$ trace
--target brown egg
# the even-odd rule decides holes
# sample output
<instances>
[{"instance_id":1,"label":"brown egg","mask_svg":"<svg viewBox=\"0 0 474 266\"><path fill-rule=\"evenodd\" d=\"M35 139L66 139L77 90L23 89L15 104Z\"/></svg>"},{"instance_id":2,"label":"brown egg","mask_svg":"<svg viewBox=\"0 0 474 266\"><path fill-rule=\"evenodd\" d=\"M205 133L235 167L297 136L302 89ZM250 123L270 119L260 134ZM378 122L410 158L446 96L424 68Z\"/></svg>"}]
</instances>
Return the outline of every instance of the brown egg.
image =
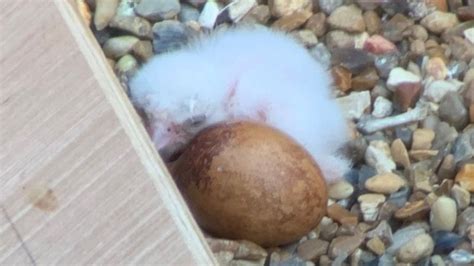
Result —
<instances>
[{"instance_id":1,"label":"brown egg","mask_svg":"<svg viewBox=\"0 0 474 266\"><path fill-rule=\"evenodd\" d=\"M317 226L326 212L327 198L327 187L318 166L306 150L282 132L264 125L249 122L222 123L206 129L193 139L187 148L170 169L196 220L204 230L218 237L250 240L263 246L277 246L297 240Z\"/></svg>"}]
</instances>

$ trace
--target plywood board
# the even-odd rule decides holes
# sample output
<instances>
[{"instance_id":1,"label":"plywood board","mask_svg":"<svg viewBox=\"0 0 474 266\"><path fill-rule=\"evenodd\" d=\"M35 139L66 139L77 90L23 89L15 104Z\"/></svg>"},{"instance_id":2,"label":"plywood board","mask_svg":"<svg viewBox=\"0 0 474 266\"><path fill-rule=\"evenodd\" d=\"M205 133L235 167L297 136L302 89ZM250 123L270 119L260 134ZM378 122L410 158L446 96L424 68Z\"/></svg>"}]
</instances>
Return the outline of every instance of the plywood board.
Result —
<instances>
[{"instance_id":1,"label":"plywood board","mask_svg":"<svg viewBox=\"0 0 474 266\"><path fill-rule=\"evenodd\" d=\"M208 265L216 263L202 235L163 164L154 150L130 103L120 87L94 39L75 11L74 1L50 0L26 0L18 1L0 0L0 243L0 265L22 264L119 264Z\"/></svg>"}]
</instances>

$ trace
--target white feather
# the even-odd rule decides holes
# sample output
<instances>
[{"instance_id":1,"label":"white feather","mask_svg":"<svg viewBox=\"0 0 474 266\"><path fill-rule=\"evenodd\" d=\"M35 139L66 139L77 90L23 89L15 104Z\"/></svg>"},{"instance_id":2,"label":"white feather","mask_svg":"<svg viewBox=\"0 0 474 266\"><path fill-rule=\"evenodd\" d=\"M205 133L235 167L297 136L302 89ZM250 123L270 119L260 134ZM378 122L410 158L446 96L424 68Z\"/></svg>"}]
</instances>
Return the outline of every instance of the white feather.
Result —
<instances>
[{"instance_id":1,"label":"white feather","mask_svg":"<svg viewBox=\"0 0 474 266\"><path fill-rule=\"evenodd\" d=\"M338 151L349 138L346 122L336 102L331 96L331 75L299 44L288 35L261 27L244 27L220 32L198 40L186 48L173 52L156 56L140 70L130 83L131 94L133 102L151 117L155 143L161 148L173 139L166 130L170 123L182 123L195 115L206 114L205 126L222 121L243 118L255 120L266 118L265 122L281 130L291 136L308 150L319 164L329 182L340 177L350 168L350 162ZM235 86L235 94L229 102L230 89ZM159 114L167 113L166 120Z\"/></svg>"}]
</instances>

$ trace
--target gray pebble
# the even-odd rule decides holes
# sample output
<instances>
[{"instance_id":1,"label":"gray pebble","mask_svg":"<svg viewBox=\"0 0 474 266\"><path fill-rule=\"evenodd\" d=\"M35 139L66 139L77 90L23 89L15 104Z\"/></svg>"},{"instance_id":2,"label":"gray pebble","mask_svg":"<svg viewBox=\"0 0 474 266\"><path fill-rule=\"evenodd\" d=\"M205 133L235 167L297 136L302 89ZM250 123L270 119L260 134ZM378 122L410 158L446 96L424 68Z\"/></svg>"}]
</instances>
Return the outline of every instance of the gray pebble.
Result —
<instances>
[{"instance_id":1,"label":"gray pebble","mask_svg":"<svg viewBox=\"0 0 474 266\"><path fill-rule=\"evenodd\" d=\"M182 4L181 7L180 13L178 15L178 19L182 22L184 23L188 21L198 21L200 14L199 10L190 5L186 4Z\"/></svg>"},{"instance_id":2,"label":"gray pebble","mask_svg":"<svg viewBox=\"0 0 474 266\"><path fill-rule=\"evenodd\" d=\"M470 134L463 133L458 137L454 143L453 147L453 151L454 159L455 163L458 164L461 162L466 161L474 157L474 148L472 145L470 140L471 136Z\"/></svg>"},{"instance_id":3,"label":"gray pebble","mask_svg":"<svg viewBox=\"0 0 474 266\"><path fill-rule=\"evenodd\" d=\"M396 128L395 129L395 134L396 138L398 138L402 140L407 149L410 149L412 142L413 131L407 127L398 127Z\"/></svg>"},{"instance_id":4,"label":"gray pebble","mask_svg":"<svg viewBox=\"0 0 474 266\"><path fill-rule=\"evenodd\" d=\"M170 51L175 50L186 44L192 35L192 31L183 24L177 21L170 20L166 20L161 22L155 23L153 27L153 45L155 54L161 53Z\"/></svg>"},{"instance_id":5,"label":"gray pebble","mask_svg":"<svg viewBox=\"0 0 474 266\"><path fill-rule=\"evenodd\" d=\"M141 0L135 8L135 12L139 15L151 21L156 21L166 19L170 19L174 17L179 13L180 9L180 4L178 0Z\"/></svg>"},{"instance_id":6,"label":"gray pebble","mask_svg":"<svg viewBox=\"0 0 474 266\"><path fill-rule=\"evenodd\" d=\"M467 125L468 121L468 113L463 103L463 100L461 96L455 92L450 92L443 98L440 104L439 109L439 116L440 118L456 128L456 129L461 130Z\"/></svg>"},{"instance_id":7,"label":"gray pebble","mask_svg":"<svg viewBox=\"0 0 474 266\"><path fill-rule=\"evenodd\" d=\"M344 2L344 0L319 0L319 8L327 14L331 14L337 7L341 6Z\"/></svg>"},{"instance_id":8,"label":"gray pebble","mask_svg":"<svg viewBox=\"0 0 474 266\"><path fill-rule=\"evenodd\" d=\"M449 125L448 123L444 122L439 122L434 129L435 133L435 138L432 144L432 148L436 150L438 150L445 146L449 143L453 142L457 137L458 133L455 128Z\"/></svg>"}]
</instances>

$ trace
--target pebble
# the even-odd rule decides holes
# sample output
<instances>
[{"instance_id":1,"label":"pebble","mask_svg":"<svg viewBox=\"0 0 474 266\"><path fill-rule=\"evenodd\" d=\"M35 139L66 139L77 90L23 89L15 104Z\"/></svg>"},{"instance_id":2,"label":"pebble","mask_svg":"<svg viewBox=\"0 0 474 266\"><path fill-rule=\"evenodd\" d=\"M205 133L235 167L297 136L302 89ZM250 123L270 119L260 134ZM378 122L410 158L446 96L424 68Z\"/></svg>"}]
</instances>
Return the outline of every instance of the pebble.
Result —
<instances>
[{"instance_id":1,"label":"pebble","mask_svg":"<svg viewBox=\"0 0 474 266\"><path fill-rule=\"evenodd\" d=\"M320 12L311 16L308 20L305 26L305 28L311 30L317 37L321 37L322 36L326 33L327 29L326 16L324 13Z\"/></svg>"},{"instance_id":2,"label":"pebble","mask_svg":"<svg viewBox=\"0 0 474 266\"><path fill-rule=\"evenodd\" d=\"M456 203L453 199L445 196L440 196L434 203L431 207L430 220L431 226L434 230L438 230L451 231L453 230L456 223L457 212Z\"/></svg>"},{"instance_id":3,"label":"pebble","mask_svg":"<svg viewBox=\"0 0 474 266\"><path fill-rule=\"evenodd\" d=\"M405 145L401 139L399 138L398 138L392 142L391 147L391 154L393 159L396 164L402 166L406 169L408 169L411 165L407 150Z\"/></svg>"},{"instance_id":4,"label":"pebble","mask_svg":"<svg viewBox=\"0 0 474 266\"><path fill-rule=\"evenodd\" d=\"M198 21L201 26L202 27L206 29L213 29L220 13L220 8L219 4L215 1L207 1L202 9L198 19Z\"/></svg>"},{"instance_id":5,"label":"pebble","mask_svg":"<svg viewBox=\"0 0 474 266\"><path fill-rule=\"evenodd\" d=\"M146 61L153 56L153 46L151 41L139 41L133 46L132 51L132 52L138 59L142 61Z\"/></svg>"},{"instance_id":6,"label":"pebble","mask_svg":"<svg viewBox=\"0 0 474 266\"><path fill-rule=\"evenodd\" d=\"M272 28L275 28L284 31L291 31L303 25L312 15L313 14L309 11L305 10L300 10L302 11L296 11L292 14L283 16L277 20L272 24Z\"/></svg>"},{"instance_id":7,"label":"pebble","mask_svg":"<svg viewBox=\"0 0 474 266\"><path fill-rule=\"evenodd\" d=\"M136 59L131 55L127 54L120 58L116 63L114 67L115 71L117 74L121 79L125 79L127 81L135 74L138 69L138 63Z\"/></svg>"},{"instance_id":8,"label":"pebble","mask_svg":"<svg viewBox=\"0 0 474 266\"><path fill-rule=\"evenodd\" d=\"M457 92L463 87L464 83L454 79L449 79L451 80L434 80L425 85L425 88L423 96L426 99L435 103L439 103L445 95L449 93L450 92Z\"/></svg>"},{"instance_id":9,"label":"pebble","mask_svg":"<svg viewBox=\"0 0 474 266\"><path fill-rule=\"evenodd\" d=\"M365 182L365 188L373 192L385 194L389 194L393 193L397 191L402 187L406 185L406 181L398 175L391 173L383 173L385 174L380 174L370 178Z\"/></svg>"},{"instance_id":10,"label":"pebble","mask_svg":"<svg viewBox=\"0 0 474 266\"><path fill-rule=\"evenodd\" d=\"M431 237L427 234L422 234L417 236L411 241L402 246L398 252L397 257L401 262L410 263L416 263L421 259L429 256L432 254L434 247L434 243Z\"/></svg>"},{"instance_id":11,"label":"pebble","mask_svg":"<svg viewBox=\"0 0 474 266\"><path fill-rule=\"evenodd\" d=\"M152 34L152 27L150 23L146 19L136 16L116 16L110 21L109 26L112 28L119 29L130 33L138 37L145 38L151 38Z\"/></svg>"},{"instance_id":12,"label":"pebble","mask_svg":"<svg viewBox=\"0 0 474 266\"><path fill-rule=\"evenodd\" d=\"M372 115L377 118L383 118L391 115L393 111L393 105L391 101L381 96L378 96L375 100L374 105L373 112L372 110Z\"/></svg>"},{"instance_id":13,"label":"pebble","mask_svg":"<svg viewBox=\"0 0 474 266\"><path fill-rule=\"evenodd\" d=\"M466 189L470 192L474 192L474 164L470 163L467 163L462 166L460 170L457 174L455 178L456 183L457 183L462 187Z\"/></svg>"},{"instance_id":14,"label":"pebble","mask_svg":"<svg viewBox=\"0 0 474 266\"><path fill-rule=\"evenodd\" d=\"M469 28L471 29L467 29L463 31L463 34L467 40L469 40L473 45L474 43L474 28Z\"/></svg>"},{"instance_id":15,"label":"pebble","mask_svg":"<svg viewBox=\"0 0 474 266\"><path fill-rule=\"evenodd\" d=\"M364 11L363 17L366 25L367 31L370 34L376 34L380 32L381 28L381 20L378 14L373 10L369 10L365 12Z\"/></svg>"},{"instance_id":16,"label":"pebble","mask_svg":"<svg viewBox=\"0 0 474 266\"><path fill-rule=\"evenodd\" d=\"M467 40L461 37L457 36L454 36L450 38L449 42L449 46L452 54L455 59L463 61L469 61L473 59L474 57L474 53L473 44L471 43Z\"/></svg>"},{"instance_id":17,"label":"pebble","mask_svg":"<svg viewBox=\"0 0 474 266\"><path fill-rule=\"evenodd\" d=\"M333 31L329 31L326 35L326 43L329 49L333 50L339 48L354 48L355 46L355 39L354 35L352 35L343 31L339 30L331 30Z\"/></svg>"},{"instance_id":18,"label":"pebble","mask_svg":"<svg viewBox=\"0 0 474 266\"><path fill-rule=\"evenodd\" d=\"M416 40L420 40L424 42L428 40L429 35L426 29L422 26L418 24L417 24L410 26L407 30L410 34L409 36L414 39Z\"/></svg>"},{"instance_id":19,"label":"pebble","mask_svg":"<svg viewBox=\"0 0 474 266\"><path fill-rule=\"evenodd\" d=\"M369 249L377 255L380 256L384 254L385 252L385 244L381 241L379 237L376 236L376 237L370 239L366 244Z\"/></svg>"},{"instance_id":20,"label":"pebble","mask_svg":"<svg viewBox=\"0 0 474 266\"><path fill-rule=\"evenodd\" d=\"M391 70L387 81L387 87L393 91L398 87L403 84L418 84L421 82L421 78L415 74L412 73L400 67L396 67Z\"/></svg>"},{"instance_id":21,"label":"pebble","mask_svg":"<svg viewBox=\"0 0 474 266\"><path fill-rule=\"evenodd\" d=\"M410 108L414 107L418 101L420 97L422 92L422 88L421 83L414 82L416 83L402 83L398 85L395 89L393 97L394 106L398 109L402 111L406 111Z\"/></svg>"},{"instance_id":22,"label":"pebble","mask_svg":"<svg viewBox=\"0 0 474 266\"><path fill-rule=\"evenodd\" d=\"M404 32L411 26L414 25L414 22L401 13L397 13L389 20L382 24L382 32L383 36L389 40L394 42L398 42L402 40L404 36Z\"/></svg>"},{"instance_id":23,"label":"pebble","mask_svg":"<svg viewBox=\"0 0 474 266\"><path fill-rule=\"evenodd\" d=\"M392 53L397 51L397 48L394 43L384 38L383 36L379 35L371 35L365 42L363 46L363 49L371 53L376 54L383 54Z\"/></svg>"},{"instance_id":24,"label":"pebble","mask_svg":"<svg viewBox=\"0 0 474 266\"><path fill-rule=\"evenodd\" d=\"M294 37L301 43L305 46L307 47L311 47L315 46L318 42L318 40L316 36L312 31L302 29L304 30L300 30L294 31L292 33L293 38Z\"/></svg>"},{"instance_id":25,"label":"pebble","mask_svg":"<svg viewBox=\"0 0 474 266\"><path fill-rule=\"evenodd\" d=\"M363 90L370 90L376 85L379 80L379 77L375 68L371 67L373 68L368 68L361 73L351 79L351 88L358 91Z\"/></svg>"},{"instance_id":26,"label":"pebble","mask_svg":"<svg viewBox=\"0 0 474 266\"><path fill-rule=\"evenodd\" d=\"M410 148L412 144L412 140L413 132L409 127L396 127L395 130L395 137L400 139L403 143L405 145L406 149Z\"/></svg>"},{"instance_id":27,"label":"pebble","mask_svg":"<svg viewBox=\"0 0 474 266\"><path fill-rule=\"evenodd\" d=\"M396 169L396 165L391 155L391 151L389 146L386 142L382 141L371 141L366 151L365 158L366 163L376 169L379 174L388 172L392 172L392 170Z\"/></svg>"},{"instance_id":28,"label":"pebble","mask_svg":"<svg viewBox=\"0 0 474 266\"><path fill-rule=\"evenodd\" d=\"M94 23L96 29L100 31L107 27L112 19L115 15L118 7L119 0L96 0L95 2Z\"/></svg>"},{"instance_id":29,"label":"pebble","mask_svg":"<svg viewBox=\"0 0 474 266\"><path fill-rule=\"evenodd\" d=\"M334 10L344 4L344 0L319 0L319 8L327 14L331 14Z\"/></svg>"},{"instance_id":30,"label":"pebble","mask_svg":"<svg viewBox=\"0 0 474 266\"><path fill-rule=\"evenodd\" d=\"M278 18L279 18L293 14L294 12L306 10L304 11L310 11L312 8L312 1L310 0L269 0L268 3L270 10L272 15Z\"/></svg>"},{"instance_id":31,"label":"pebble","mask_svg":"<svg viewBox=\"0 0 474 266\"><path fill-rule=\"evenodd\" d=\"M351 88L352 73L348 70L345 68L341 66L336 66L331 69L331 73L336 87L343 92L348 92Z\"/></svg>"},{"instance_id":32,"label":"pebble","mask_svg":"<svg viewBox=\"0 0 474 266\"><path fill-rule=\"evenodd\" d=\"M331 61L331 54L326 46L322 43L318 43L317 45L310 49L310 53L313 58L320 63L327 69L330 67Z\"/></svg>"},{"instance_id":33,"label":"pebble","mask_svg":"<svg viewBox=\"0 0 474 266\"><path fill-rule=\"evenodd\" d=\"M368 68L372 66L374 61L372 56L366 52L362 50L350 48L344 49L337 49L333 50L332 62L331 63L336 66L340 65L348 70L354 75L360 74L361 73Z\"/></svg>"},{"instance_id":34,"label":"pebble","mask_svg":"<svg viewBox=\"0 0 474 266\"><path fill-rule=\"evenodd\" d=\"M268 6L266 5L258 5L253 8L247 14L243 19L243 21L251 21L254 23L267 24L271 16L270 10Z\"/></svg>"},{"instance_id":35,"label":"pebble","mask_svg":"<svg viewBox=\"0 0 474 266\"><path fill-rule=\"evenodd\" d=\"M392 230L390 226L387 222L386 220L382 220L377 226L377 227L367 233L367 237L370 238L379 237L383 242L388 243L392 243L392 237L393 239Z\"/></svg>"},{"instance_id":36,"label":"pebble","mask_svg":"<svg viewBox=\"0 0 474 266\"><path fill-rule=\"evenodd\" d=\"M427 75L432 77L437 80L442 80L446 78L448 74L448 69L443 59L442 59L438 57L432 57L434 58L430 58L426 64L425 69Z\"/></svg>"},{"instance_id":37,"label":"pebble","mask_svg":"<svg viewBox=\"0 0 474 266\"><path fill-rule=\"evenodd\" d=\"M321 228L320 233L320 238L327 241L331 241L334 238L339 227L337 223L332 223L325 225L321 225L321 223L319 227Z\"/></svg>"},{"instance_id":38,"label":"pebble","mask_svg":"<svg viewBox=\"0 0 474 266\"><path fill-rule=\"evenodd\" d=\"M244 16L248 14L253 7L257 6L257 1L255 0L238 0L240 1L235 1L231 4L229 4L227 8L223 11L224 15L224 16L228 17L228 19L235 23L240 21Z\"/></svg>"},{"instance_id":39,"label":"pebble","mask_svg":"<svg viewBox=\"0 0 474 266\"><path fill-rule=\"evenodd\" d=\"M298 256L304 260L308 260L313 261L319 259L320 256L327 254L327 251L329 246L329 242L323 240L317 239L311 239L306 241L305 241L300 244L297 249L297 252Z\"/></svg>"},{"instance_id":40,"label":"pebble","mask_svg":"<svg viewBox=\"0 0 474 266\"><path fill-rule=\"evenodd\" d=\"M420 23L430 31L436 34L439 34L450 28L451 28L458 24L459 22L456 15L452 13L450 13L439 11L435 11L430 14L426 16L422 19Z\"/></svg>"},{"instance_id":41,"label":"pebble","mask_svg":"<svg viewBox=\"0 0 474 266\"><path fill-rule=\"evenodd\" d=\"M466 130L460 135L457 138L454 143L452 150L452 152L454 156L455 163L459 164L474 158L474 131L472 127L471 127Z\"/></svg>"},{"instance_id":42,"label":"pebble","mask_svg":"<svg viewBox=\"0 0 474 266\"><path fill-rule=\"evenodd\" d=\"M474 224L474 206L470 206L467 208L458 216L456 228L457 228L457 233L462 236L466 236L469 228L471 226Z\"/></svg>"},{"instance_id":43,"label":"pebble","mask_svg":"<svg viewBox=\"0 0 474 266\"><path fill-rule=\"evenodd\" d=\"M331 28L336 29L342 30L348 32L356 33L364 31L366 26L364 19L362 15L362 11L355 5L348 6L341 6L334 10L328 17L327 21Z\"/></svg>"},{"instance_id":44,"label":"pebble","mask_svg":"<svg viewBox=\"0 0 474 266\"><path fill-rule=\"evenodd\" d=\"M451 192L451 196L455 199L458 209L463 210L468 207L471 201L471 195L468 190L463 187L459 185L456 184L452 187Z\"/></svg>"},{"instance_id":45,"label":"pebble","mask_svg":"<svg viewBox=\"0 0 474 266\"><path fill-rule=\"evenodd\" d=\"M430 207L428 203L424 200L418 200L407 203L406 205L399 209L394 213L394 217L400 220L415 220L424 219L430 211Z\"/></svg>"},{"instance_id":46,"label":"pebble","mask_svg":"<svg viewBox=\"0 0 474 266\"><path fill-rule=\"evenodd\" d=\"M469 265L469 264L474 262L474 256L472 253L472 252L462 249L455 249L457 250L453 250L449 255L449 257L454 264L455 265Z\"/></svg>"},{"instance_id":47,"label":"pebble","mask_svg":"<svg viewBox=\"0 0 474 266\"><path fill-rule=\"evenodd\" d=\"M240 241L223 239L211 238L206 238L208 244L210 248L214 253L219 252L229 252L232 254L232 258L235 259L258 260L267 257L267 251L258 245L252 242L245 240L238 240Z\"/></svg>"},{"instance_id":48,"label":"pebble","mask_svg":"<svg viewBox=\"0 0 474 266\"><path fill-rule=\"evenodd\" d=\"M467 21L474 20L474 7L472 3L471 2L469 6L467 6L459 7L456 11L457 14L460 20L465 21Z\"/></svg>"},{"instance_id":49,"label":"pebble","mask_svg":"<svg viewBox=\"0 0 474 266\"><path fill-rule=\"evenodd\" d=\"M329 247L329 255L331 258L335 258L339 256L347 256L352 253L362 244L364 240L364 236L362 235L357 234L353 236L340 236L333 239Z\"/></svg>"},{"instance_id":50,"label":"pebble","mask_svg":"<svg viewBox=\"0 0 474 266\"><path fill-rule=\"evenodd\" d=\"M458 133L455 128L449 125L449 124L445 122L441 122L436 126L435 131L435 138L433 142L432 147L434 149L440 149L444 147L448 144L454 142L458 136Z\"/></svg>"},{"instance_id":51,"label":"pebble","mask_svg":"<svg viewBox=\"0 0 474 266\"><path fill-rule=\"evenodd\" d=\"M191 31L183 24L177 21L165 20L154 24L153 29L153 45L155 53L161 53L170 51L175 50L186 44L191 36Z\"/></svg>"},{"instance_id":52,"label":"pebble","mask_svg":"<svg viewBox=\"0 0 474 266\"><path fill-rule=\"evenodd\" d=\"M358 222L358 216L350 212L337 203L334 203L329 206L327 210L328 216L335 221L341 224L342 225L356 225Z\"/></svg>"},{"instance_id":53,"label":"pebble","mask_svg":"<svg viewBox=\"0 0 474 266\"><path fill-rule=\"evenodd\" d=\"M399 65L399 62L400 56L398 52L397 52L392 53L379 55L375 58L374 63L375 67L377 68L378 72L381 77L386 78L388 77L390 72Z\"/></svg>"},{"instance_id":54,"label":"pebble","mask_svg":"<svg viewBox=\"0 0 474 266\"><path fill-rule=\"evenodd\" d=\"M448 155L444 157L440 166L439 167L438 172L437 174L440 179L453 179L456 174L456 164L454 161L454 157L452 154L448 154Z\"/></svg>"},{"instance_id":55,"label":"pebble","mask_svg":"<svg viewBox=\"0 0 474 266\"><path fill-rule=\"evenodd\" d=\"M376 221L379 213L379 209L382 203L384 203L386 199L384 195L380 194L377 194L369 193L367 194L363 194L358 197L358 201L360 205L360 209L363 215L364 221L369 222L371 222Z\"/></svg>"},{"instance_id":56,"label":"pebble","mask_svg":"<svg viewBox=\"0 0 474 266\"><path fill-rule=\"evenodd\" d=\"M370 109L371 103L370 92L366 91L360 92L353 92L346 96L335 99L341 107L343 112L348 119L360 119L366 110Z\"/></svg>"},{"instance_id":57,"label":"pebble","mask_svg":"<svg viewBox=\"0 0 474 266\"><path fill-rule=\"evenodd\" d=\"M198 21L200 15L199 10L192 6L187 4L181 4L180 13L179 11L178 17L179 21L183 22L184 23L190 21Z\"/></svg>"},{"instance_id":58,"label":"pebble","mask_svg":"<svg viewBox=\"0 0 474 266\"><path fill-rule=\"evenodd\" d=\"M159 20L163 20L170 19L176 16L180 11L180 4L178 0L141 0L135 8L135 12L140 16L145 18L151 21L155 22Z\"/></svg>"},{"instance_id":59,"label":"pebble","mask_svg":"<svg viewBox=\"0 0 474 266\"><path fill-rule=\"evenodd\" d=\"M330 185L328 192L329 197L333 199L338 200L347 198L352 195L354 191L354 187L348 182L344 180L342 180Z\"/></svg>"},{"instance_id":60,"label":"pebble","mask_svg":"<svg viewBox=\"0 0 474 266\"><path fill-rule=\"evenodd\" d=\"M108 39L105 43L103 47L104 54L109 58L113 59L117 59L121 57L130 52L133 48L140 40L137 38L133 36L118 36L120 37L115 37Z\"/></svg>"},{"instance_id":61,"label":"pebble","mask_svg":"<svg viewBox=\"0 0 474 266\"><path fill-rule=\"evenodd\" d=\"M430 149L433 141L435 137L435 133L432 129L424 128L419 128L414 131L413 136L412 150L425 150Z\"/></svg>"},{"instance_id":62,"label":"pebble","mask_svg":"<svg viewBox=\"0 0 474 266\"><path fill-rule=\"evenodd\" d=\"M454 92L448 92L443 98L439 106L439 116L441 119L457 129L458 130L462 130L468 123L468 113L466 108L464 105L462 97L458 94Z\"/></svg>"},{"instance_id":63,"label":"pebble","mask_svg":"<svg viewBox=\"0 0 474 266\"><path fill-rule=\"evenodd\" d=\"M431 234L431 235L435 243L434 250L435 253L445 254L448 253L454 249L462 242L463 238L460 236L454 233L445 231L436 231Z\"/></svg>"}]
</instances>

